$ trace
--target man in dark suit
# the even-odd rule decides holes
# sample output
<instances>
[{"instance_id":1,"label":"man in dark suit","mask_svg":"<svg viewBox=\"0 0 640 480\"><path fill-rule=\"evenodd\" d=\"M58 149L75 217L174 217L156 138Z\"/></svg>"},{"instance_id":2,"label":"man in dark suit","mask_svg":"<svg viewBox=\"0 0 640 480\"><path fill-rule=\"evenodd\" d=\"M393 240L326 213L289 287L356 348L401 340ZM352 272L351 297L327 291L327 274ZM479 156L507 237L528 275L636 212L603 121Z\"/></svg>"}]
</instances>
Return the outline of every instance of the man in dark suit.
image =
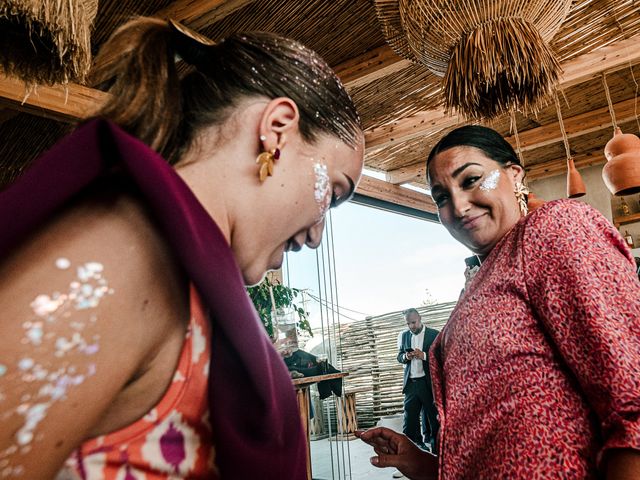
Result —
<instances>
[{"instance_id":1,"label":"man in dark suit","mask_svg":"<svg viewBox=\"0 0 640 480\"><path fill-rule=\"evenodd\" d=\"M414 307L403 312L408 329L400 334L398 338L398 361L405 365L403 386L404 400L404 416L403 433L421 448L425 448L425 443L429 443L432 451L435 451L435 439L439 427L436 408L433 399L432 386L429 371L429 361L428 352L431 345L438 333L436 330L423 326L420 315ZM423 409L429 424L430 437L423 440L420 425L420 414Z\"/></svg>"}]
</instances>

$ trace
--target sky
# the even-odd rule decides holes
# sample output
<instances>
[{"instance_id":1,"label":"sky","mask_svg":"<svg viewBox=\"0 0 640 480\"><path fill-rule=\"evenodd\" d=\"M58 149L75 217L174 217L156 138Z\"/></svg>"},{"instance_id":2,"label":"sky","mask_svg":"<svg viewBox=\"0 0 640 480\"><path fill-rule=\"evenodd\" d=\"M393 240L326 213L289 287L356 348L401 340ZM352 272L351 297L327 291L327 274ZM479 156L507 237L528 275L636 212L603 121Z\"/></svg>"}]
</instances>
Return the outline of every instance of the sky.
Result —
<instances>
[{"instance_id":1,"label":"sky","mask_svg":"<svg viewBox=\"0 0 640 480\"><path fill-rule=\"evenodd\" d=\"M343 322L362 319L369 315L377 315L419 306L429 297L440 302L456 300L464 284L464 258L471 255L468 249L455 241L440 224L388 212L349 202L331 211L335 260L337 295ZM285 262L284 281L292 287L309 290L311 295L318 296L318 272L316 252L305 247L301 252L289 253ZM308 301L307 308L311 313L312 328L320 324L318 304L314 301ZM320 258L329 256L325 241L324 250L317 251ZM329 284L330 279L322 275L321 267L320 282Z\"/></svg>"}]
</instances>

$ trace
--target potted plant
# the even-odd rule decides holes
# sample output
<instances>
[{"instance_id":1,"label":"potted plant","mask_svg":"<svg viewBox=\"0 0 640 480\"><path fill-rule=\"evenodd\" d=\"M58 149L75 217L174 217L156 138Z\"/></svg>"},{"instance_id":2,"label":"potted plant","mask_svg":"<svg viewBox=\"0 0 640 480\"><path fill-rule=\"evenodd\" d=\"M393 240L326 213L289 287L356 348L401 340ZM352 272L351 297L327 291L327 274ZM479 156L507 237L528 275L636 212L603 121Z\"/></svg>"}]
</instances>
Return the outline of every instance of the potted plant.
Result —
<instances>
[{"instance_id":1,"label":"potted plant","mask_svg":"<svg viewBox=\"0 0 640 480\"><path fill-rule=\"evenodd\" d=\"M308 312L294 303L294 300L302 290L294 288L290 288L277 281L273 282L267 276L261 283L253 287L247 289L251 299L270 338L274 339L276 334L272 316L273 309L270 290L273 289L273 296L276 309L291 307L296 313L298 317L296 325L299 332L306 332L313 336L308 319Z\"/></svg>"}]
</instances>

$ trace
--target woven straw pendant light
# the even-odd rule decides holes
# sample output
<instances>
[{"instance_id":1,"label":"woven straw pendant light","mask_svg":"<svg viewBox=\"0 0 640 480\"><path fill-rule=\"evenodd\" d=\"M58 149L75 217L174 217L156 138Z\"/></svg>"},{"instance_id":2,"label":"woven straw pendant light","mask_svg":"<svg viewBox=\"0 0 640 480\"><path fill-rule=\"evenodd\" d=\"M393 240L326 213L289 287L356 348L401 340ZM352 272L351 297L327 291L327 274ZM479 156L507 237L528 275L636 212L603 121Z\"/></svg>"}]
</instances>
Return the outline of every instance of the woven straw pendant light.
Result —
<instances>
[{"instance_id":1,"label":"woven straw pendant light","mask_svg":"<svg viewBox=\"0 0 640 480\"><path fill-rule=\"evenodd\" d=\"M617 125L616 120L608 85L606 79L606 74L603 74L603 84L607 98L614 131L614 137L605 145L604 154L607 162L603 168L602 175L604 183L612 194L618 196L622 196L629 195L640 192L640 138L632 134L623 134L621 130Z\"/></svg>"},{"instance_id":2,"label":"woven straw pendant light","mask_svg":"<svg viewBox=\"0 0 640 480\"><path fill-rule=\"evenodd\" d=\"M6 74L18 77L28 84L50 84L84 80L91 65L91 55L90 40L92 24L98 10L98 0L2 0L0 4L0 65Z\"/></svg>"},{"instance_id":3,"label":"woven straw pendant light","mask_svg":"<svg viewBox=\"0 0 640 480\"><path fill-rule=\"evenodd\" d=\"M513 109L527 113L536 111L550 99L561 72L559 63L548 44L560 27L569 11L573 0L375 0L377 14L387 41L397 54L426 66L436 75L443 77L443 92L445 107L448 111L455 110L471 120L490 119Z\"/></svg>"}]
</instances>

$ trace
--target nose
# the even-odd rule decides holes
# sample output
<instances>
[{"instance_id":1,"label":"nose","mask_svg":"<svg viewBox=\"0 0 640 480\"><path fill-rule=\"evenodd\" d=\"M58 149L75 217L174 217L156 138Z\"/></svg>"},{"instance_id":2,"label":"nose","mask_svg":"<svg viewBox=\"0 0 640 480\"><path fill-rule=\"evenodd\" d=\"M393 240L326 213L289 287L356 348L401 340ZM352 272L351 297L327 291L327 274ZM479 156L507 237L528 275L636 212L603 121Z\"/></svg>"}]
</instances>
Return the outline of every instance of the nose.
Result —
<instances>
[{"instance_id":1,"label":"nose","mask_svg":"<svg viewBox=\"0 0 640 480\"><path fill-rule=\"evenodd\" d=\"M470 203L467 195L463 192L459 192L451 195L450 202L452 206L454 216L457 218L463 218L470 209Z\"/></svg>"},{"instance_id":2,"label":"nose","mask_svg":"<svg viewBox=\"0 0 640 480\"><path fill-rule=\"evenodd\" d=\"M308 247L312 249L316 249L320 245L325 224L325 219L323 216L322 220L317 223L308 229L305 243Z\"/></svg>"}]
</instances>

